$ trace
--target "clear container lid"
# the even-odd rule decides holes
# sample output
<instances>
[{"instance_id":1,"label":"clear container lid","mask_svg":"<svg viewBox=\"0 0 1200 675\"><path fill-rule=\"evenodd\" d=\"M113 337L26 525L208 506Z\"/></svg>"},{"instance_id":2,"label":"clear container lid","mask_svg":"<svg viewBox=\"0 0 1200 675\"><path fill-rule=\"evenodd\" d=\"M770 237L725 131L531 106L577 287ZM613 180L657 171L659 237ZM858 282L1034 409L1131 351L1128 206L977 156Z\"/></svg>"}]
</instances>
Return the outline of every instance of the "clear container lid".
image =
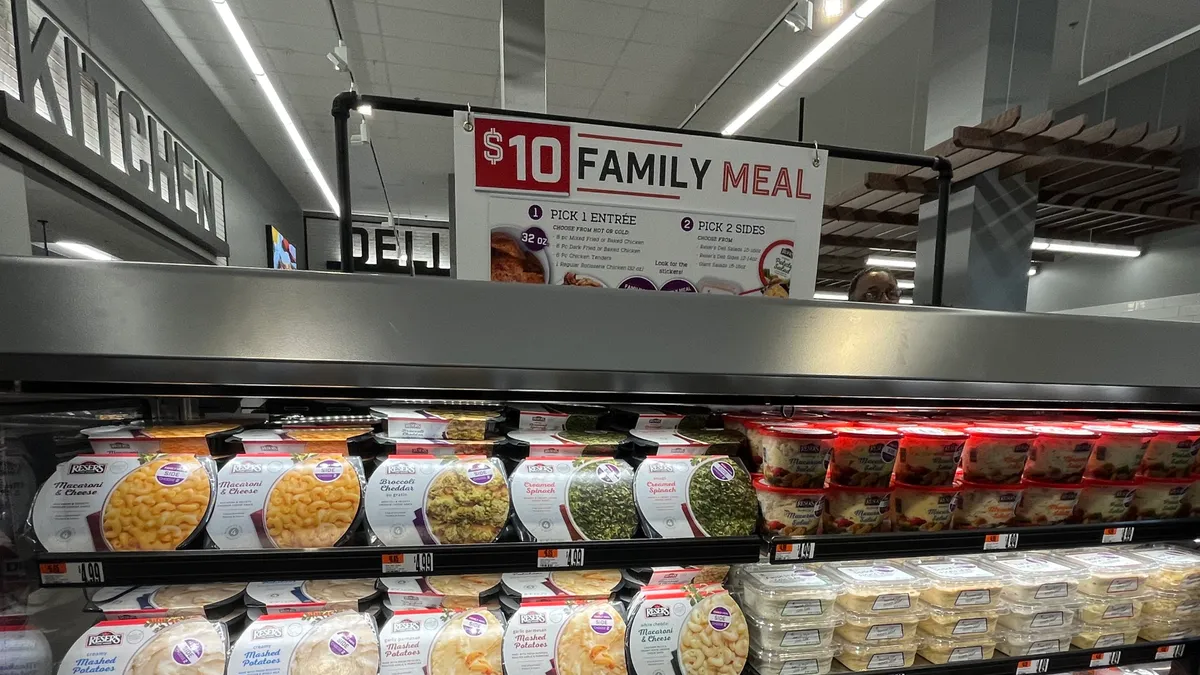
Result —
<instances>
[{"instance_id":1,"label":"clear container lid","mask_svg":"<svg viewBox=\"0 0 1200 675\"><path fill-rule=\"evenodd\" d=\"M748 662L758 670L779 670L789 662L809 660L823 660L832 658L842 651L838 644L834 644L829 647L816 649L808 648L797 650L779 650L763 649L756 645L750 646Z\"/></svg>"},{"instance_id":2,"label":"clear container lid","mask_svg":"<svg viewBox=\"0 0 1200 675\"><path fill-rule=\"evenodd\" d=\"M1064 627L1056 629L1039 629L1027 631L1022 631L999 627L995 631L994 635L1001 642L1008 642L1014 644L1026 644L1052 640L1067 641L1078 631L1072 627ZM1057 648L1046 652L1055 651L1062 651Z\"/></svg>"},{"instance_id":3,"label":"clear container lid","mask_svg":"<svg viewBox=\"0 0 1200 675\"><path fill-rule=\"evenodd\" d=\"M902 436L899 432L887 429L875 427L854 427L846 426L833 428L839 436L846 437L882 439L898 439Z\"/></svg>"},{"instance_id":4,"label":"clear container lid","mask_svg":"<svg viewBox=\"0 0 1200 675\"><path fill-rule=\"evenodd\" d=\"M1050 583L1076 581L1087 576L1087 571L1076 563L1056 557L1052 553L1035 551L1016 551L1002 553L986 554L982 556L985 561L1011 575L1011 583L1022 586L1039 586Z\"/></svg>"},{"instance_id":5,"label":"clear container lid","mask_svg":"<svg viewBox=\"0 0 1200 675\"><path fill-rule=\"evenodd\" d=\"M738 580L743 586L765 597L785 599L800 598L833 598L844 588L844 583L823 573L819 573L810 567L802 564L786 565L773 565L766 562L741 566L738 573Z\"/></svg>"},{"instance_id":6,"label":"clear container lid","mask_svg":"<svg viewBox=\"0 0 1200 675\"><path fill-rule=\"evenodd\" d=\"M918 611L924 612L929 616L947 621L979 616L980 617L994 618L1000 615L1010 613L1009 607L1002 604L989 607L961 607L953 609L945 608L920 602Z\"/></svg>"},{"instance_id":7,"label":"clear container lid","mask_svg":"<svg viewBox=\"0 0 1200 675\"><path fill-rule=\"evenodd\" d=\"M772 632L811 629L831 629L843 624L842 613L835 611L824 616L777 617L777 618L760 617L747 607L743 612L748 623L751 628L760 631Z\"/></svg>"},{"instance_id":8,"label":"clear container lid","mask_svg":"<svg viewBox=\"0 0 1200 675\"><path fill-rule=\"evenodd\" d=\"M860 658L867 658L875 654L896 652L915 651L921 647L923 643L919 633L911 639L889 643L855 643L840 639L835 639L834 646L840 648L841 652L853 655Z\"/></svg>"},{"instance_id":9,"label":"clear container lid","mask_svg":"<svg viewBox=\"0 0 1200 675\"><path fill-rule=\"evenodd\" d=\"M781 438L804 439L832 439L838 434L830 429L807 426L784 425L774 425L758 426L758 432L765 436Z\"/></svg>"},{"instance_id":10,"label":"clear container lid","mask_svg":"<svg viewBox=\"0 0 1200 675\"><path fill-rule=\"evenodd\" d=\"M1055 552L1054 556L1075 565L1083 567L1091 576L1102 575L1147 575L1153 571L1157 564L1149 560L1134 556L1123 550L1119 552L1109 548L1096 547Z\"/></svg>"},{"instance_id":11,"label":"clear container lid","mask_svg":"<svg viewBox=\"0 0 1200 675\"><path fill-rule=\"evenodd\" d=\"M949 638L941 637L920 630L916 639L920 641L923 647L949 651L955 649L967 647L994 647L998 641L993 635L985 634L962 635Z\"/></svg>"},{"instance_id":12,"label":"clear container lid","mask_svg":"<svg viewBox=\"0 0 1200 675\"><path fill-rule=\"evenodd\" d=\"M1126 553L1156 565L1160 568L1178 572L1186 572L1193 571L1200 574L1200 552L1168 544L1150 544L1131 548L1120 549L1122 553Z\"/></svg>"},{"instance_id":13,"label":"clear container lid","mask_svg":"<svg viewBox=\"0 0 1200 675\"><path fill-rule=\"evenodd\" d=\"M1023 603L1005 599L1002 604L1002 612L1025 615L1042 613L1062 609L1072 610L1077 609L1087 603L1088 599L1082 596L1077 596L1073 599L1067 600L1057 599L1052 602ZM1108 600L1096 600L1096 602L1104 602Z\"/></svg>"},{"instance_id":14,"label":"clear container lid","mask_svg":"<svg viewBox=\"0 0 1200 675\"><path fill-rule=\"evenodd\" d=\"M929 580L913 570L907 568L903 564L885 560L876 561L847 561L829 564L823 567L822 572L830 576L833 580L843 582L845 591L857 594L882 593L925 589L932 585Z\"/></svg>"},{"instance_id":15,"label":"clear container lid","mask_svg":"<svg viewBox=\"0 0 1200 675\"><path fill-rule=\"evenodd\" d=\"M1183 435L1188 436L1200 434L1200 425L1165 422L1140 421L1136 425L1164 435Z\"/></svg>"},{"instance_id":16,"label":"clear container lid","mask_svg":"<svg viewBox=\"0 0 1200 675\"><path fill-rule=\"evenodd\" d=\"M906 560L905 566L927 579L935 587L958 587L978 585L985 586L1005 585L1012 581L1012 575L978 558L959 556L938 556L940 557L917 558Z\"/></svg>"},{"instance_id":17,"label":"clear container lid","mask_svg":"<svg viewBox=\"0 0 1200 675\"><path fill-rule=\"evenodd\" d=\"M1049 426L1042 426L1028 426L1027 429L1041 436L1060 438L1099 439L1099 434L1079 427Z\"/></svg>"},{"instance_id":18,"label":"clear container lid","mask_svg":"<svg viewBox=\"0 0 1200 675\"><path fill-rule=\"evenodd\" d=\"M850 625L858 627L866 627L890 624L905 623L913 623L927 618L930 614L928 605L918 602L910 609L902 613L887 613L871 612L863 613L842 609L841 612L839 625Z\"/></svg>"},{"instance_id":19,"label":"clear container lid","mask_svg":"<svg viewBox=\"0 0 1200 675\"><path fill-rule=\"evenodd\" d=\"M1154 431L1145 427L1130 425L1098 424L1087 424L1082 428L1103 435L1138 437L1148 437L1156 435Z\"/></svg>"}]
</instances>

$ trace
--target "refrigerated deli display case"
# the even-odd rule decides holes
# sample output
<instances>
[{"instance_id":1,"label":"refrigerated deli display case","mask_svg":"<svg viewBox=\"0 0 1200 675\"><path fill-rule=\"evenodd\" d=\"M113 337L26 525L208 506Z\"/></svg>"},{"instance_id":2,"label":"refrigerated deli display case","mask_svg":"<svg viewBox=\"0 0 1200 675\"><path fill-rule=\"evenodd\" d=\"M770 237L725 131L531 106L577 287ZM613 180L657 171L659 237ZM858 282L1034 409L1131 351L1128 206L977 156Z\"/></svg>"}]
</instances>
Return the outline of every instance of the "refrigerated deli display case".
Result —
<instances>
[{"instance_id":1,"label":"refrigerated deli display case","mask_svg":"<svg viewBox=\"0 0 1200 675\"><path fill-rule=\"evenodd\" d=\"M1171 664L1172 672L1195 674L1200 641L1200 465L1200 364L1191 356L1200 333L1192 326L1103 319L610 292L498 284L407 281L402 294L384 277L17 259L0 261L0 310L9 322L0 335L3 565L0 652L23 673L265 673L463 674L814 675L843 671L1018 674Z\"/></svg>"}]
</instances>

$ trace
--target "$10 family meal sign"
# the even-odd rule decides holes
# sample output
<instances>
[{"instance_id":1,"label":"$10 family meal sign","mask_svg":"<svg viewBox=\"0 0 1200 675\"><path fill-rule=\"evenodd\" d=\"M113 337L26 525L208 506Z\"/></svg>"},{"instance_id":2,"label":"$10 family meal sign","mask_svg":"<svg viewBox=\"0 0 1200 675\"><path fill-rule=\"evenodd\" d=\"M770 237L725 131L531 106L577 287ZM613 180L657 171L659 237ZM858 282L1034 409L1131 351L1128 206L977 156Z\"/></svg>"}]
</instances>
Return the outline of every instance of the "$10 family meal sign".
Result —
<instances>
[{"instance_id":1,"label":"$10 family meal sign","mask_svg":"<svg viewBox=\"0 0 1200 675\"><path fill-rule=\"evenodd\" d=\"M464 112L455 117L455 252L458 278L514 282L781 297L812 298L818 250L827 158L822 150L586 124L474 115L469 126Z\"/></svg>"}]
</instances>

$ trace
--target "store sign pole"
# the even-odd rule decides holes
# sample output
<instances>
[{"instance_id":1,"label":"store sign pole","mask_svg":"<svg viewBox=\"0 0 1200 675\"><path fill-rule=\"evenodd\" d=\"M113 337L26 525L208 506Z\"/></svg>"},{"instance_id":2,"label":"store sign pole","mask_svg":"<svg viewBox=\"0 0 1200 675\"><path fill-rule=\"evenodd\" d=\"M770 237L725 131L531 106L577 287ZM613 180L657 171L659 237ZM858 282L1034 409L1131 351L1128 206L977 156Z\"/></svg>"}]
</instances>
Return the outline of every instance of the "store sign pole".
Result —
<instances>
[{"instance_id":1,"label":"store sign pole","mask_svg":"<svg viewBox=\"0 0 1200 675\"><path fill-rule=\"evenodd\" d=\"M811 298L814 289L827 162L826 151L810 148L583 123L535 120L487 115L458 112L455 118L455 256L458 278L735 295Z\"/></svg>"}]
</instances>

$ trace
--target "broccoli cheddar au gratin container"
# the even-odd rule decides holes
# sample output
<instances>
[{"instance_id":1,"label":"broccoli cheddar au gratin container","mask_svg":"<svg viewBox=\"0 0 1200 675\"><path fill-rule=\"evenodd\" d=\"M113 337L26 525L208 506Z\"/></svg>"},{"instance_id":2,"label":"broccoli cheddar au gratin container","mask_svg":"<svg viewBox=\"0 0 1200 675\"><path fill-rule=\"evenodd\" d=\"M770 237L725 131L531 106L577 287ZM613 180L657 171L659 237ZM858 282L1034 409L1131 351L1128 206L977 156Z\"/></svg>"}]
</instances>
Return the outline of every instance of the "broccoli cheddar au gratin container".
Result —
<instances>
[{"instance_id":1,"label":"broccoli cheddar au gratin container","mask_svg":"<svg viewBox=\"0 0 1200 675\"><path fill-rule=\"evenodd\" d=\"M384 457L372 474L366 489L366 519L373 540L389 546L432 544L459 544L492 542L498 538L507 521L509 513L509 490L502 462L496 458L477 456L388 455Z\"/></svg>"}]
</instances>

